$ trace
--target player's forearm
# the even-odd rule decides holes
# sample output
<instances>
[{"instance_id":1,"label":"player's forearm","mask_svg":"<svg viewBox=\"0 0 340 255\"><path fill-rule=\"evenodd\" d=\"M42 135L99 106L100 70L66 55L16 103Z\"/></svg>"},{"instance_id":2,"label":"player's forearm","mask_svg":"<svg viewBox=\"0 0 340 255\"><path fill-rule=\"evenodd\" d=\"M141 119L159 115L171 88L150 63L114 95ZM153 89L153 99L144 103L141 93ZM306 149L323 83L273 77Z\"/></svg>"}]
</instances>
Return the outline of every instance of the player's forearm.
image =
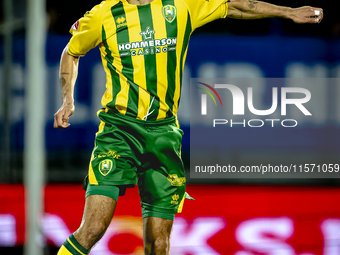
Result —
<instances>
[{"instance_id":1,"label":"player's forearm","mask_svg":"<svg viewBox=\"0 0 340 255\"><path fill-rule=\"evenodd\" d=\"M247 19L254 19L272 17L276 17L289 18L292 12L292 8L288 7L279 6L264 2L260 1L250 0L230 0L229 5L229 12L228 16L232 18Z\"/></svg>"},{"instance_id":2,"label":"player's forearm","mask_svg":"<svg viewBox=\"0 0 340 255\"><path fill-rule=\"evenodd\" d=\"M74 97L73 99L74 92L74 88L77 77L78 71L78 66L79 58L76 58L68 54L67 51L68 47L66 46L62 54L60 64L59 78L60 78L62 94L63 104L73 104L74 102Z\"/></svg>"},{"instance_id":3,"label":"player's forearm","mask_svg":"<svg viewBox=\"0 0 340 255\"><path fill-rule=\"evenodd\" d=\"M239 10L235 10L233 13L229 13L231 14L227 16L230 18L237 19L243 19L247 20L256 19L268 18L273 17L273 16L261 14L256 14L245 12Z\"/></svg>"},{"instance_id":4,"label":"player's forearm","mask_svg":"<svg viewBox=\"0 0 340 255\"><path fill-rule=\"evenodd\" d=\"M241 19L256 19L270 17L280 17L290 19L296 23L320 23L323 18L323 12L322 8L313 7L307 6L300 7L298 8L294 8L279 6L260 1L252 0L228 0L228 17L232 18Z\"/></svg>"}]
</instances>

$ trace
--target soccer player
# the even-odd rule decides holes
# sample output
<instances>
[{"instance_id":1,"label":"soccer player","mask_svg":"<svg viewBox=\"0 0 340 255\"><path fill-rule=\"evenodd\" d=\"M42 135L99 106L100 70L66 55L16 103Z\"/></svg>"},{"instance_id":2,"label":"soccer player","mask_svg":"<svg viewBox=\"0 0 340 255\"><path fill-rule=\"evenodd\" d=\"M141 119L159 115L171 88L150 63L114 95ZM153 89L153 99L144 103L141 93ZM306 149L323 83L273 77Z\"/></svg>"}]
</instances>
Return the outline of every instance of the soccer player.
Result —
<instances>
[{"instance_id":1,"label":"soccer player","mask_svg":"<svg viewBox=\"0 0 340 255\"><path fill-rule=\"evenodd\" d=\"M55 115L54 128L69 128L69 118L75 110L73 95L77 74L79 57L83 56L91 49L99 46L106 75L106 91L102 99L103 109L99 110L100 125L95 140L95 145L90 162L88 175L84 182L86 197L83 219L79 229L70 236L59 250L58 255L81 255L88 254L91 248L104 234L111 221L119 196L124 195L126 188L138 184L141 201L144 231L144 254L168 254L170 235L175 213L181 212L185 198L191 198L184 192L186 184L183 165L180 155L182 132L179 128L176 116L180 98L182 74L190 36L195 29L214 20L227 17L241 19L253 19L269 17L281 17L290 19L297 23L319 23L323 17L322 9L309 7L294 8L282 7L263 2L251 0L105 0L88 12L72 26L70 31L73 36L61 55L60 75L63 103Z\"/></svg>"}]
</instances>

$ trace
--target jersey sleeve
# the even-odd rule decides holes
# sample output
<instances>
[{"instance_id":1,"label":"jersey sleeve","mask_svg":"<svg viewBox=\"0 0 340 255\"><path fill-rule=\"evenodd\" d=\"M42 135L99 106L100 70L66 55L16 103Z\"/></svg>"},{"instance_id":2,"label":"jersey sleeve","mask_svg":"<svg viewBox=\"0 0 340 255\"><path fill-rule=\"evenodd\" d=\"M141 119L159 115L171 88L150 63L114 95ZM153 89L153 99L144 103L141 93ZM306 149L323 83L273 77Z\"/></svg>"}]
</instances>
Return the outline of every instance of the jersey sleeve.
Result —
<instances>
[{"instance_id":1,"label":"jersey sleeve","mask_svg":"<svg viewBox=\"0 0 340 255\"><path fill-rule=\"evenodd\" d=\"M87 12L84 16L74 23L70 30L72 37L70 40L68 47L68 53L73 56L78 57L84 56L88 51L95 47L102 42L102 38L101 34L102 28L102 16L99 11L100 5L96 5L91 11Z\"/></svg>"},{"instance_id":2,"label":"jersey sleeve","mask_svg":"<svg viewBox=\"0 0 340 255\"><path fill-rule=\"evenodd\" d=\"M191 18L192 25L193 29L195 29L204 25L217 19L224 18L227 16L228 6L227 4L228 0L183 0L187 5Z\"/></svg>"}]
</instances>

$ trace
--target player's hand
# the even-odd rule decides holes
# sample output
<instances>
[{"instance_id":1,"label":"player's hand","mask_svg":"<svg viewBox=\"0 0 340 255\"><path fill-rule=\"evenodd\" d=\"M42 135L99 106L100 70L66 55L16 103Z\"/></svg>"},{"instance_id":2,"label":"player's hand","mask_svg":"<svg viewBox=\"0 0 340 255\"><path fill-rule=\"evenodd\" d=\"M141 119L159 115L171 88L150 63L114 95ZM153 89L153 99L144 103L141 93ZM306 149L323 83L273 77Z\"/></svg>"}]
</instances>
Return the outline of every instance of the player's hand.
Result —
<instances>
[{"instance_id":1,"label":"player's hand","mask_svg":"<svg viewBox=\"0 0 340 255\"><path fill-rule=\"evenodd\" d=\"M67 122L69 121L69 117L73 114L75 109L74 104L63 104L60 108L54 115L54 128L61 129L63 129L68 127L71 125Z\"/></svg>"},{"instance_id":2,"label":"player's hand","mask_svg":"<svg viewBox=\"0 0 340 255\"><path fill-rule=\"evenodd\" d=\"M321 8L316 8L308 6L303 6L305 7L296 8L292 9L291 14L289 15L292 20L296 23L320 23L323 18L323 9Z\"/></svg>"}]
</instances>

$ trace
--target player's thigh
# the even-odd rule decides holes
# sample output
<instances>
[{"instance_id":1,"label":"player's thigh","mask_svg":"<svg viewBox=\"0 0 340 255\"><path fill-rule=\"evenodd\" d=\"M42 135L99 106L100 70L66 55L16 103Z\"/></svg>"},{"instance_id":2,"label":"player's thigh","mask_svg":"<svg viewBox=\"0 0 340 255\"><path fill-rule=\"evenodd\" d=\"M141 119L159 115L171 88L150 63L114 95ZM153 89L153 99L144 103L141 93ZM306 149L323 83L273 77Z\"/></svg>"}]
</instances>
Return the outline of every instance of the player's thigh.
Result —
<instances>
[{"instance_id":1,"label":"player's thigh","mask_svg":"<svg viewBox=\"0 0 340 255\"><path fill-rule=\"evenodd\" d=\"M100 127L95 139L95 147L93 151L89 168L89 173L88 177L90 186L92 185L91 189L96 189L96 186L115 186L130 185L134 186L136 182L136 165L138 163L131 145L134 145L130 139L134 134L131 135L125 131L127 125L124 125L118 121L113 122L118 119L113 118L109 120L105 120L109 123L101 122ZM94 191L87 194L97 194L101 191Z\"/></svg>"},{"instance_id":2,"label":"player's thigh","mask_svg":"<svg viewBox=\"0 0 340 255\"><path fill-rule=\"evenodd\" d=\"M170 125L163 127L157 127L151 134L153 143L149 144L145 149L147 153L142 166L137 172L138 178L138 184L141 201L143 216L143 218L150 217L155 217L173 220L175 213L180 212L183 206L185 195L185 185L186 187L185 173L183 163L180 157L180 147L182 135L181 131L175 126Z\"/></svg>"},{"instance_id":3,"label":"player's thigh","mask_svg":"<svg viewBox=\"0 0 340 255\"><path fill-rule=\"evenodd\" d=\"M151 169L146 171L139 175L138 184L141 201L142 210L143 218L150 217L154 217L173 220L176 213L181 212L183 205L185 197L185 183L181 182L180 184L175 186L171 180L175 178L177 180L185 177L180 177L176 174L167 174L162 171Z\"/></svg>"},{"instance_id":4,"label":"player's thigh","mask_svg":"<svg viewBox=\"0 0 340 255\"><path fill-rule=\"evenodd\" d=\"M88 242L88 239L96 239L101 237L104 232L105 232L111 221L116 207L116 201L108 196L98 195L91 195L86 198L85 203L84 211L82 221L80 227L74 234L76 238L80 243L85 243L81 241Z\"/></svg>"}]
</instances>

